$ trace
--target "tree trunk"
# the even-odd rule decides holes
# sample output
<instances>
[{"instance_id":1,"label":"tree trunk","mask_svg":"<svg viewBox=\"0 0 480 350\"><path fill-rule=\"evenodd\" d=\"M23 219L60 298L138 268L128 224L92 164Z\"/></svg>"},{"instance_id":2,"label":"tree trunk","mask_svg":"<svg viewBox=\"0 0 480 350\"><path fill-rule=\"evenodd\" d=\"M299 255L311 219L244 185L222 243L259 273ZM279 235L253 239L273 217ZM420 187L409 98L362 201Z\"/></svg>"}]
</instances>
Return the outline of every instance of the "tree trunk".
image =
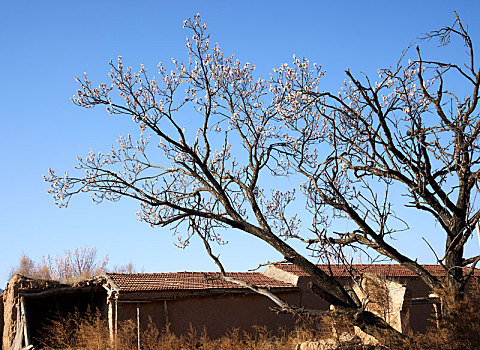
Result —
<instances>
[{"instance_id":1,"label":"tree trunk","mask_svg":"<svg viewBox=\"0 0 480 350\"><path fill-rule=\"evenodd\" d=\"M447 268L445 281L444 284L448 293L453 293L457 296L461 296L464 290L463 273L462 265L464 252L463 245L455 244L455 237L457 237L458 233L452 230L455 234L447 236L446 242L446 246L445 267Z\"/></svg>"},{"instance_id":2,"label":"tree trunk","mask_svg":"<svg viewBox=\"0 0 480 350\"><path fill-rule=\"evenodd\" d=\"M359 327L364 332L376 338L379 342L382 345L392 349L401 349L405 344L407 336L397 331L381 318L368 311L360 311L355 313L353 319L353 325Z\"/></svg>"}]
</instances>

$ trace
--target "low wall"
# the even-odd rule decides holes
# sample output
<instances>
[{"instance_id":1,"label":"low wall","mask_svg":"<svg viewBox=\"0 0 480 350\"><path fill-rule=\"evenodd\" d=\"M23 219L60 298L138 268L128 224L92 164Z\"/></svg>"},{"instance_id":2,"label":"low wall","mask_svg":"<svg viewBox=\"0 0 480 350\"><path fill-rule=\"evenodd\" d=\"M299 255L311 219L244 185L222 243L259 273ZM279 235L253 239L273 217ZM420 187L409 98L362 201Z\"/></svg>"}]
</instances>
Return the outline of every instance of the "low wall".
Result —
<instances>
[{"instance_id":1,"label":"low wall","mask_svg":"<svg viewBox=\"0 0 480 350\"><path fill-rule=\"evenodd\" d=\"M3 297L3 293L0 293L0 349L4 348L3 347L3 337L4 319L4 314Z\"/></svg>"},{"instance_id":2,"label":"low wall","mask_svg":"<svg viewBox=\"0 0 480 350\"><path fill-rule=\"evenodd\" d=\"M144 303L124 303L120 300L118 304L118 323L128 319L137 320L137 307L139 308L141 328L145 328L148 324L150 317L159 330L165 329L168 321L170 331L178 335L185 335L190 330L191 326L201 333L204 328L210 338L219 338L230 330L238 328L242 331L253 331L253 326L261 326L272 332L276 332L281 328L289 330L295 326L295 318L290 315L278 315L269 309L276 305L264 296L253 294L242 295L199 296L177 299ZM281 298L293 304L299 305L300 299L300 292L277 293Z\"/></svg>"}]
</instances>

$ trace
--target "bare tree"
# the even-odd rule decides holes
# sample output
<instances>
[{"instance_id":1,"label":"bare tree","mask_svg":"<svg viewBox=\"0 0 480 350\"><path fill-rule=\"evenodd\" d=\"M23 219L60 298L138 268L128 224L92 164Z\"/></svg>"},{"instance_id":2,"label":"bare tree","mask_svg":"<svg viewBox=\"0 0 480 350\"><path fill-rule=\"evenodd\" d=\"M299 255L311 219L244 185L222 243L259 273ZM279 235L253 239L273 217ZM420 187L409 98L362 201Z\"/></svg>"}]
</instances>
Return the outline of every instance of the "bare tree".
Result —
<instances>
[{"instance_id":1,"label":"bare tree","mask_svg":"<svg viewBox=\"0 0 480 350\"><path fill-rule=\"evenodd\" d=\"M136 273L138 272L135 266L131 260L129 263L122 265L115 265L111 268L108 269L108 272L119 273L126 273L131 274Z\"/></svg>"},{"instance_id":2,"label":"bare tree","mask_svg":"<svg viewBox=\"0 0 480 350\"><path fill-rule=\"evenodd\" d=\"M431 34L447 43L451 34L457 35L464 40L472 61L466 69L451 63L425 61L420 55L403 69L400 62L394 69L380 70L380 82L371 84L369 79L358 80L348 71L344 90L339 95L320 91L321 68L305 59L296 59L292 67L284 64L267 80L254 78L255 66L224 56L217 44L211 45L205 26L198 15L183 24L193 34L187 41L188 59L185 64L173 59L174 69L169 72L159 63L159 79L149 76L143 64L138 72L123 66L121 57L116 64L111 61L111 83L94 86L87 76L78 80L81 86L73 100L75 104L87 108L103 104L110 114L129 116L139 126L140 136L136 141L129 135L119 137L117 146L107 153L90 153L79 161L75 175L58 176L52 169L46 177L57 205L66 206L73 194L89 192L95 202L116 201L125 196L140 202L139 218L152 226L169 226L176 230L181 244L187 244L194 234L201 237L211 257L216 258L211 249L211 242L221 243L220 229L233 228L261 239L311 276L313 281L312 290L340 310L351 314L354 322L369 333L382 331L393 332L381 320L363 310L357 297L289 244L288 238L300 239L315 253L347 262L342 248L349 246L369 252L373 251L399 262L415 272L432 287L442 287L441 283L413 259L397 251L386 238L407 228L406 222L396 217L390 204L388 188L401 186L416 208L431 213L447 233L445 257L438 259L447 268L449 285L462 286L467 277L460 268L480 259L463 259L463 248L479 215L473 211L472 191L476 182L476 140L480 127L479 120L475 114L479 79L473 67L473 49L465 26L458 20L452 26ZM443 88L444 76L455 72L474 87L473 95L462 100ZM307 200L307 208L314 218L310 231L301 229L299 216L289 214L289 208L299 195ZM329 220L346 217L358 227L352 232L333 233L328 231ZM268 181L289 177L292 187L267 185ZM286 312L301 312L281 301L274 301ZM453 185L450 177L456 176L460 183Z\"/></svg>"},{"instance_id":3,"label":"bare tree","mask_svg":"<svg viewBox=\"0 0 480 350\"><path fill-rule=\"evenodd\" d=\"M314 225L315 239L308 242L323 247L341 247L348 246L367 247L409 268L433 289L448 287L462 293L480 256L464 257L464 247L473 232L480 215L475 201L478 188L480 120L477 107L480 72L475 66L473 45L465 25L455 13L456 19L453 25L425 35L423 39L439 39L441 46L447 46L452 38L459 39L466 49L465 62L448 62L425 59L417 45L415 59L405 62L404 55L394 68L378 70L378 82L374 82L367 76L358 79L349 70L341 94L319 91L320 68L310 69L307 61L296 60L294 67L282 67L275 80L276 92L287 89L287 98L280 98L281 112L291 129L297 132L299 141L291 147L291 160L308 181L304 188L317 223L324 222L325 209L334 209L334 217L347 218L356 224L356 229L349 232L327 233L320 224ZM434 252L438 262L445 268L446 278L444 282L433 276L412 258L397 250L390 239L395 233L409 229L406 220L396 217L390 197L392 190L407 198L405 205L432 215L441 228L437 234L446 238L444 252ZM320 157L317 146L321 142L331 146L328 154ZM397 195L394 200L401 201L401 197Z\"/></svg>"}]
</instances>

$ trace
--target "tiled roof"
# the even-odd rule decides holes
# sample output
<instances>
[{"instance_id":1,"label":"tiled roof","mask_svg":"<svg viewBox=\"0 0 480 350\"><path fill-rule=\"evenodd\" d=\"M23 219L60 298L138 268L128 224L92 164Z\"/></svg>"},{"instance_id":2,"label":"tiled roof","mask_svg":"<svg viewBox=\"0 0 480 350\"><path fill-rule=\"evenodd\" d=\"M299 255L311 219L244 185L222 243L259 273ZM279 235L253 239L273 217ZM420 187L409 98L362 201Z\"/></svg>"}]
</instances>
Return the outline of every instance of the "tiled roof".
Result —
<instances>
[{"instance_id":1,"label":"tiled roof","mask_svg":"<svg viewBox=\"0 0 480 350\"><path fill-rule=\"evenodd\" d=\"M115 283L120 289L120 291L128 292L139 291L158 291L181 290L202 290L225 289L245 289L237 284L216 279L210 279L207 277L218 277L220 273L206 272L176 272L174 273L143 273L125 274L111 273L107 274ZM272 279L259 273L236 272L234 273L227 273L227 276L254 284L259 287L284 288L295 288L291 284Z\"/></svg>"},{"instance_id":2,"label":"tiled roof","mask_svg":"<svg viewBox=\"0 0 480 350\"><path fill-rule=\"evenodd\" d=\"M370 273L387 277L417 277L417 275L407 268L398 264L354 264L353 267L359 273ZM275 264L274 267L293 274L297 276L307 276L309 275L295 265L291 264ZM343 265L330 265L331 270L334 277L347 277L351 275ZM445 269L439 265L422 265L428 272L434 276L445 276ZM330 272L328 265L316 265L329 274ZM480 269L475 269L475 276L480 276Z\"/></svg>"}]
</instances>

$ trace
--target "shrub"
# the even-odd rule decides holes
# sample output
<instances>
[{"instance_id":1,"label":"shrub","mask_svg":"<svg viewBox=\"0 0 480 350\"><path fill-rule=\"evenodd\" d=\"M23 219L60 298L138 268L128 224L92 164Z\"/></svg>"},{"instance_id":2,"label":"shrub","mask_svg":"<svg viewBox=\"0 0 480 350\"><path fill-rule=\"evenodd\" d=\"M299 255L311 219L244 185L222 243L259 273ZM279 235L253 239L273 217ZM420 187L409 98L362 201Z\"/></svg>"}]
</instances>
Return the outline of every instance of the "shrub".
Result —
<instances>
[{"instance_id":1,"label":"shrub","mask_svg":"<svg viewBox=\"0 0 480 350\"><path fill-rule=\"evenodd\" d=\"M66 282L75 282L79 280L92 278L94 276L102 274L106 271L108 262L108 254L101 260L97 260L97 252L96 248L86 247L80 247L73 250L66 250L64 256L55 256L47 255L43 257L41 263L36 263L29 257L23 253L17 266L12 269L11 275L18 274L28 277L38 279L51 279ZM124 268L135 269L131 263Z\"/></svg>"},{"instance_id":2,"label":"shrub","mask_svg":"<svg viewBox=\"0 0 480 350\"><path fill-rule=\"evenodd\" d=\"M467 294L460 298L455 297L455 293L447 291L441 294L443 314L436 318L432 319L430 326L425 334L417 334L412 336L406 348L418 350L429 349L446 349L459 350L480 349L480 283L474 280Z\"/></svg>"},{"instance_id":3,"label":"shrub","mask_svg":"<svg viewBox=\"0 0 480 350\"><path fill-rule=\"evenodd\" d=\"M98 350L108 348L108 344L109 334L108 329L98 310L94 312L88 310L83 316L77 311L65 318L60 317L56 319L50 320L44 328L40 344L48 349L77 349L79 348L91 350Z\"/></svg>"}]
</instances>

